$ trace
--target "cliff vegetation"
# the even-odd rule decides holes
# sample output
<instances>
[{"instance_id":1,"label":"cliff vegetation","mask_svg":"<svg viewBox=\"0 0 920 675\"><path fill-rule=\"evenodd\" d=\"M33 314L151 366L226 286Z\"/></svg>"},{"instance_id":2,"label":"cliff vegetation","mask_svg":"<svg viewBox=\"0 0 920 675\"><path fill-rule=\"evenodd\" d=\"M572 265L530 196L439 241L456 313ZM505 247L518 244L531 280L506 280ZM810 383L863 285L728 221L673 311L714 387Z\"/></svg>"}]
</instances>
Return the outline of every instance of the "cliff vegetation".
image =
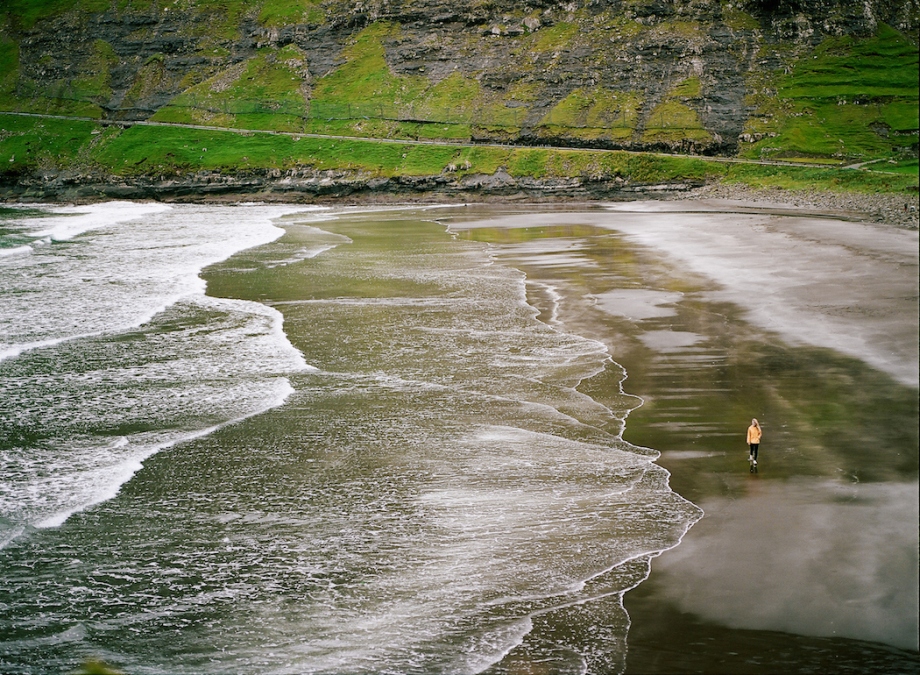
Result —
<instances>
[{"instance_id":1,"label":"cliff vegetation","mask_svg":"<svg viewBox=\"0 0 920 675\"><path fill-rule=\"evenodd\" d=\"M807 4L791 0L534 0L525 4L490 0L7 0L0 12L0 112L40 114L42 119L0 113L0 171L6 182L63 172L163 179L196 172L342 172L366 180L419 176L461 178L499 174L540 180L571 177L610 182L731 179L799 181L810 180L871 190L916 186L918 135L918 2L827 0ZM793 163L804 168L740 166L688 158L634 157L618 151L638 151ZM846 173L829 167L856 164L883 171Z\"/></svg>"}]
</instances>

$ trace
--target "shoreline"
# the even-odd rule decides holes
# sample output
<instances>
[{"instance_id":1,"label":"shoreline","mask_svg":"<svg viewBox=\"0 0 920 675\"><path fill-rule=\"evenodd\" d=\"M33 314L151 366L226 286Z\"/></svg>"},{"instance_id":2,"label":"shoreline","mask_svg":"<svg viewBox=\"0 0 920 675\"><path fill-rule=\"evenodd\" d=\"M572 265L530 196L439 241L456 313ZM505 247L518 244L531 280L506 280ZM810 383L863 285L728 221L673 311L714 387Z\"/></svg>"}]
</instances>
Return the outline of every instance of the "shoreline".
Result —
<instances>
[{"instance_id":1,"label":"shoreline","mask_svg":"<svg viewBox=\"0 0 920 675\"><path fill-rule=\"evenodd\" d=\"M694 191L683 198L697 200L718 199L747 201L764 207L772 204L781 205L787 210L790 206L820 215L887 224L907 229L917 229L920 224L920 198L916 195L892 193L881 193L833 192L820 190L794 191L771 188L757 189L738 184L726 184L720 183L705 186Z\"/></svg>"},{"instance_id":2,"label":"shoreline","mask_svg":"<svg viewBox=\"0 0 920 675\"><path fill-rule=\"evenodd\" d=\"M542 226L584 225L623 239L623 244L657 252L657 265L674 269L676 287L704 283L688 297L716 307L728 302L758 334L781 336L785 344L833 350L873 366L906 386L918 386L918 334L916 322L917 275L917 231L855 218L843 219L832 213L820 218L813 212L771 201L727 200L702 194L698 200L610 202L579 211L576 205L550 212L535 209L536 216L523 212L476 221L476 209L471 209L466 227L528 228L538 223ZM640 325L645 318L669 315L686 294L637 294L627 289L590 296L591 310L630 316ZM840 283L849 276L860 283Z\"/></svg>"}]
</instances>

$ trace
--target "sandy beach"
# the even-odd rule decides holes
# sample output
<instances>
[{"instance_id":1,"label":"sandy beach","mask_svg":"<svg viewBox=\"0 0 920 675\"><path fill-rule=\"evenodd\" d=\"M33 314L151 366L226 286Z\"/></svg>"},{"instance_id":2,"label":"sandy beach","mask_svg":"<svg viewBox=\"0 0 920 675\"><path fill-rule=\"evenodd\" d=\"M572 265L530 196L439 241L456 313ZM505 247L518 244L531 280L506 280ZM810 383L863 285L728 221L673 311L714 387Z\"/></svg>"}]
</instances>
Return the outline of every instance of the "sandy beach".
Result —
<instances>
[{"instance_id":1,"label":"sandy beach","mask_svg":"<svg viewBox=\"0 0 920 675\"><path fill-rule=\"evenodd\" d=\"M918 369L918 236L915 230L783 204L740 200L707 200L610 204L601 209L506 216L496 226L533 234L509 238L495 233L496 220L464 222L473 237L493 242L498 257L524 269L531 285L531 301L561 327L603 341L627 374L624 390L645 400L628 418L625 439L663 452L657 462L671 472L671 487L706 513L678 546L653 560L651 577L625 597L631 620L627 673L915 672L918 667L918 482L917 403ZM757 474L749 470L744 432L752 416L760 418L765 431ZM610 275L619 279L612 287L599 280Z\"/></svg>"},{"instance_id":2,"label":"sandy beach","mask_svg":"<svg viewBox=\"0 0 920 675\"><path fill-rule=\"evenodd\" d=\"M7 289L23 289L20 311L6 314L22 345L47 344L0 363L7 418L23 420L2 491L18 515L0 522L9 535L0 547L0 672L25 675L76 671L83 659L100 657L123 673L401 673L916 673L918 669L918 232L854 214L733 194L731 199L594 203L361 206L291 213L272 205L178 206L131 221L132 203L90 206L92 228L52 246L33 221L8 221L11 240L27 250L5 258ZM759 466L749 466L745 431L753 416L764 426ZM122 309L151 306L154 318L115 321L111 299ZM240 240L230 250L203 255L236 229ZM197 294L171 291L181 272ZM70 216L45 223L73 229Z\"/></svg>"}]
</instances>

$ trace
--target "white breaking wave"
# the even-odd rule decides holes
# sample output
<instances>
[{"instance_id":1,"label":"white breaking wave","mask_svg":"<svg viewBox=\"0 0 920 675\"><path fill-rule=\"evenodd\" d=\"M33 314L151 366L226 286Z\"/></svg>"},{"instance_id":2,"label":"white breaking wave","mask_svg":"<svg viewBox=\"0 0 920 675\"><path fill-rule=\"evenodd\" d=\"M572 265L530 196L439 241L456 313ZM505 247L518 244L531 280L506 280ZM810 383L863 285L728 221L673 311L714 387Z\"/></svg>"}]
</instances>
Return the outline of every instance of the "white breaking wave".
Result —
<instances>
[{"instance_id":1,"label":"white breaking wave","mask_svg":"<svg viewBox=\"0 0 920 675\"><path fill-rule=\"evenodd\" d=\"M172 207L162 204L157 204L126 202L110 202L89 206L56 207L52 209L57 216L41 219L41 229L27 233L36 238L48 237L53 241L66 241L91 230L97 229L142 218L154 214L169 211Z\"/></svg>"},{"instance_id":2,"label":"white breaking wave","mask_svg":"<svg viewBox=\"0 0 920 675\"><path fill-rule=\"evenodd\" d=\"M149 444L138 443L128 454L128 459L121 459L113 453L108 457L95 453L96 465L84 469L56 475L50 481L42 481L37 485L42 491L64 493L67 503L62 509L33 524L35 528L41 529L61 526L71 515L96 504L104 502L117 496L122 486L141 470L145 459L167 448L208 435L227 425L236 423L280 405L295 391L286 380L279 380L273 388L274 398L267 398L261 407L225 423L182 435L162 442ZM109 446L109 450L121 449L131 443L125 439L120 439L120 444ZM112 464L105 464L107 458Z\"/></svg>"},{"instance_id":3,"label":"white breaking wave","mask_svg":"<svg viewBox=\"0 0 920 675\"><path fill-rule=\"evenodd\" d=\"M0 360L14 357L32 349L57 345L62 341L106 334L138 327L183 297L203 295L205 286L198 274L205 267L225 259L241 250L267 243L283 235L283 230L271 224L271 220L298 210L291 207L240 208L208 211L208 207L176 207L116 202L84 207L55 208L51 226L31 232L32 237L52 237L52 245L34 250L34 255L3 258L0 271L4 292L4 305L0 320ZM96 236L76 242L67 240L92 230ZM34 217L21 221L21 227L35 227ZM68 213L75 213L75 223L68 222Z\"/></svg>"},{"instance_id":4,"label":"white breaking wave","mask_svg":"<svg viewBox=\"0 0 920 675\"><path fill-rule=\"evenodd\" d=\"M32 247L28 245L19 246L8 248L0 248L0 257L12 256L17 255L27 255L32 253Z\"/></svg>"},{"instance_id":5,"label":"white breaking wave","mask_svg":"<svg viewBox=\"0 0 920 675\"><path fill-rule=\"evenodd\" d=\"M0 257L0 287L2 291L0 362L6 367L0 382L0 417L17 429L41 429L38 439L0 447L0 548L29 528L57 527L74 513L114 497L150 455L282 404L294 390L286 375L313 369L283 333L283 317L276 309L248 301L206 297L201 270L244 249L271 242L284 233L271 220L300 210L292 207L218 208L111 203L79 208L56 208L43 229L33 218L11 224L31 228L30 236L51 238L50 245L29 249L32 255ZM114 439L106 429L127 428Z\"/></svg>"}]
</instances>

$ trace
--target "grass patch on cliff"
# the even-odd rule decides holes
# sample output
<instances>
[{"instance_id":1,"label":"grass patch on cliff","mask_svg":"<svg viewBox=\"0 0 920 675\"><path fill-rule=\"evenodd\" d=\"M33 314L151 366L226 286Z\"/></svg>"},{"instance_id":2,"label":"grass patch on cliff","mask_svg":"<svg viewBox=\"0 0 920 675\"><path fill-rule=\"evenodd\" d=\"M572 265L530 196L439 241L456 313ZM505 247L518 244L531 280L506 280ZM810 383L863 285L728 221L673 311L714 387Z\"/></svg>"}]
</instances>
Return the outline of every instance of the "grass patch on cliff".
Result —
<instances>
[{"instance_id":1,"label":"grass patch on cliff","mask_svg":"<svg viewBox=\"0 0 920 675\"><path fill-rule=\"evenodd\" d=\"M580 89L575 90L551 109L534 129L538 136L562 137L567 136L589 140L605 138L621 140L630 138L636 129L642 99L641 94L630 92L615 92L599 87L590 90Z\"/></svg>"},{"instance_id":2,"label":"grass patch on cliff","mask_svg":"<svg viewBox=\"0 0 920 675\"><path fill-rule=\"evenodd\" d=\"M306 58L301 50L292 44L281 49L263 48L244 64L234 65L211 78L188 89L154 114L152 120L166 122L273 130L303 131L307 108L302 72L306 69Z\"/></svg>"},{"instance_id":3,"label":"grass patch on cliff","mask_svg":"<svg viewBox=\"0 0 920 675\"><path fill-rule=\"evenodd\" d=\"M14 97L16 85L19 77L19 48L17 43L3 36L0 36L0 106L5 106L9 98Z\"/></svg>"},{"instance_id":4,"label":"grass patch on cliff","mask_svg":"<svg viewBox=\"0 0 920 675\"><path fill-rule=\"evenodd\" d=\"M267 27L279 27L294 24L322 24L325 19L325 13L320 0L267 0L262 4L258 19L261 24Z\"/></svg>"},{"instance_id":5,"label":"grass patch on cliff","mask_svg":"<svg viewBox=\"0 0 920 675\"><path fill-rule=\"evenodd\" d=\"M875 100L885 97L898 97L912 93L915 99L918 86L918 53L915 45L893 28L882 24L874 37L859 39L849 36L828 38L818 46L810 57L805 57L797 63L790 78L782 83L779 94L791 98L837 98Z\"/></svg>"},{"instance_id":6,"label":"grass patch on cliff","mask_svg":"<svg viewBox=\"0 0 920 675\"><path fill-rule=\"evenodd\" d=\"M847 36L829 38L797 61L789 74L776 77L776 98L760 97L758 110L747 126L748 132L769 135L741 152L743 156L793 159L832 158L852 161L893 156L906 152L916 154L918 128L920 124L920 94L917 46L897 31L882 23L874 36L860 39Z\"/></svg>"},{"instance_id":7,"label":"grass patch on cliff","mask_svg":"<svg viewBox=\"0 0 920 675\"><path fill-rule=\"evenodd\" d=\"M401 29L397 23L377 22L360 31L342 53L345 63L313 83L307 129L317 133L350 133L361 136L389 138L463 140L472 138L474 124L481 133L513 136L520 130L528 111L525 102L529 93L516 87L504 94L487 93L477 80L455 72L436 82L423 75L402 75L391 71L386 59L386 41L399 39Z\"/></svg>"},{"instance_id":8,"label":"grass patch on cliff","mask_svg":"<svg viewBox=\"0 0 920 675\"><path fill-rule=\"evenodd\" d=\"M476 103L481 95L481 86L475 79L467 78L455 71L450 75L426 90L412 106L412 115L417 119L429 119L468 125L476 110Z\"/></svg>"},{"instance_id":9,"label":"grass patch on cliff","mask_svg":"<svg viewBox=\"0 0 920 675\"><path fill-rule=\"evenodd\" d=\"M707 143L713 137L704 127L696 111L681 101L668 99L658 105L649 113L642 137L643 142L673 144L686 140Z\"/></svg>"},{"instance_id":10,"label":"grass patch on cliff","mask_svg":"<svg viewBox=\"0 0 920 675\"><path fill-rule=\"evenodd\" d=\"M13 22L20 27L27 30L32 28L39 20L60 14L75 9L81 12L93 13L105 11L111 4L110 0L4 0L2 12L8 15Z\"/></svg>"},{"instance_id":11,"label":"grass patch on cliff","mask_svg":"<svg viewBox=\"0 0 920 675\"><path fill-rule=\"evenodd\" d=\"M418 99L428 87L428 79L418 76L398 76L391 72L385 58L384 40L398 36L399 25L381 22L371 25L359 32L342 54L347 59L344 64L316 82L312 91L311 112L314 118L369 117L398 119L406 114L409 104Z\"/></svg>"},{"instance_id":12,"label":"grass patch on cliff","mask_svg":"<svg viewBox=\"0 0 920 675\"><path fill-rule=\"evenodd\" d=\"M119 58L112 48L110 44L102 40L94 40L93 49L87 64L86 74L73 79L69 93L72 98L100 105L105 103L112 97L111 80L111 69L119 64Z\"/></svg>"},{"instance_id":13,"label":"grass patch on cliff","mask_svg":"<svg viewBox=\"0 0 920 675\"><path fill-rule=\"evenodd\" d=\"M730 3L723 3L722 10L722 20L725 25L734 31L750 31L760 28L758 21L750 14L734 6Z\"/></svg>"},{"instance_id":14,"label":"grass patch on cliff","mask_svg":"<svg viewBox=\"0 0 920 675\"><path fill-rule=\"evenodd\" d=\"M532 52L539 53L552 52L557 50L569 48L580 31L578 24L567 22L560 22L548 27L542 28L533 33L527 42L525 48Z\"/></svg>"},{"instance_id":15,"label":"grass patch on cliff","mask_svg":"<svg viewBox=\"0 0 920 675\"><path fill-rule=\"evenodd\" d=\"M135 107L142 101L156 92L168 86L170 76L165 65L165 56L161 53L157 53L147 58L145 63L137 73L131 86L125 94L121 105L125 107Z\"/></svg>"},{"instance_id":16,"label":"grass patch on cliff","mask_svg":"<svg viewBox=\"0 0 920 675\"><path fill-rule=\"evenodd\" d=\"M9 38L0 36L0 110L54 114L101 118L103 114L102 106L111 96L111 71L118 63L118 58L109 44L102 40L95 40L89 55L80 68L81 75L73 78L39 82L21 77L19 44Z\"/></svg>"},{"instance_id":17,"label":"grass patch on cliff","mask_svg":"<svg viewBox=\"0 0 920 675\"><path fill-rule=\"evenodd\" d=\"M886 120L898 115L887 113L885 104L841 103L817 100L810 102L783 122L779 134L758 144L756 156L795 160L824 159L857 160L893 155L901 143L906 147L916 143L909 132L896 132Z\"/></svg>"},{"instance_id":18,"label":"grass patch on cliff","mask_svg":"<svg viewBox=\"0 0 920 675\"><path fill-rule=\"evenodd\" d=\"M701 93L701 82L699 77L690 77L681 82L672 90L671 95L680 98L698 98Z\"/></svg>"},{"instance_id":19,"label":"grass patch on cliff","mask_svg":"<svg viewBox=\"0 0 920 675\"><path fill-rule=\"evenodd\" d=\"M642 140L647 143L662 143L668 145L678 144L687 141L691 142L706 143L712 140L712 134L705 129L696 110L688 104L693 100L698 99L701 94L701 83L699 77L690 77L680 82L668 92L664 99L649 112L644 122Z\"/></svg>"}]
</instances>

